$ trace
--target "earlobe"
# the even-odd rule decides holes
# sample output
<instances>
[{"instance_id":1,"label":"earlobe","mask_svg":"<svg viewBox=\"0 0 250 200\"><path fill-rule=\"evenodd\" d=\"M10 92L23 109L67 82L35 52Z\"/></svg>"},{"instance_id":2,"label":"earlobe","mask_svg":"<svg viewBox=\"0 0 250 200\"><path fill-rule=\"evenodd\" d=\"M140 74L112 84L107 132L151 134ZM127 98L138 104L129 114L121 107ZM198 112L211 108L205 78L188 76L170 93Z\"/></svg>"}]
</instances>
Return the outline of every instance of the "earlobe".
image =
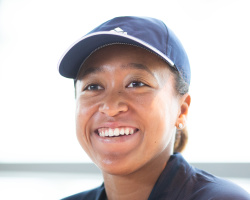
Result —
<instances>
[{"instance_id":1,"label":"earlobe","mask_svg":"<svg viewBox=\"0 0 250 200\"><path fill-rule=\"evenodd\" d=\"M177 129L183 129L186 125L187 118L188 114L189 107L191 102L191 98L189 94L188 93L184 95L183 95L180 100L180 106L179 115L177 119L176 124Z\"/></svg>"}]
</instances>

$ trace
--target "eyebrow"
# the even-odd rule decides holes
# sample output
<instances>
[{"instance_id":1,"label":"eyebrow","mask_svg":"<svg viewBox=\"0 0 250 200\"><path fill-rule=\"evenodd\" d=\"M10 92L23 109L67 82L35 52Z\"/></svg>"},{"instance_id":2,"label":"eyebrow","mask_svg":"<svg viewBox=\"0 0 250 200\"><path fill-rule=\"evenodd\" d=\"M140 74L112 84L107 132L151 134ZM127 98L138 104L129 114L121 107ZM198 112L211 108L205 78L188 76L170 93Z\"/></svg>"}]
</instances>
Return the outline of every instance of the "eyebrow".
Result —
<instances>
[{"instance_id":1,"label":"eyebrow","mask_svg":"<svg viewBox=\"0 0 250 200\"><path fill-rule=\"evenodd\" d=\"M85 67L84 69L80 68L79 74L77 76L76 80L82 79L89 74L93 73L104 72L105 70L103 69L103 65L102 67L87 67L87 68Z\"/></svg>"},{"instance_id":2,"label":"eyebrow","mask_svg":"<svg viewBox=\"0 0 250 200\"><path fill-rule=\"evenodd\" d=\"M80 68L80 73L77 77L77 80L82 79L86 76L92 73L106 72L105 71L104 66L99 66L101 67L89 67L81 70ZM130 63L126 65L121 65L120 68L125 69L137 69L141 70L146 71L153 76L155 75L153 74L146 65L141 64L137 63Z\"/></svg>"},{"instance_id":3,"label":"eyebrow","mask_svg":"<svg viewBox=\"0 0 250 200\"><path fill-rule=\"evenodd\" d=\"M124 68L137 69L146 71L152 75L153 77L154 75L149 69L146 65L135 63L130 63L127 65L121 67Z\"/></svg>"}]
</instances>

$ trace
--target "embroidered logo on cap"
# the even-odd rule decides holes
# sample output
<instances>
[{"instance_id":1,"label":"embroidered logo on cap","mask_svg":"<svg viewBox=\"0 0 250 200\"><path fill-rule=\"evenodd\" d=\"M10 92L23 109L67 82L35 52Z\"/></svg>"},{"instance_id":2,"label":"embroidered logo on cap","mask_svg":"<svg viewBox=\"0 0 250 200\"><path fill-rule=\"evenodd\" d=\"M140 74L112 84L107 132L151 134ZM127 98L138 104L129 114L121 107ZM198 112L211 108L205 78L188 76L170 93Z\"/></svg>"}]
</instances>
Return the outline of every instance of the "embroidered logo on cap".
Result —
<instances>
[{"instance_id":1,"label":"embroidered logo on cap","mask_svg":"<svg viewBox=\"0 0 250 200\"><path fill-rule=\"evenodd\" d=\"M110 31L123 34L127 35L127 32L123 31L120 27L118 27Z\"/></svg>"}]
</instances>

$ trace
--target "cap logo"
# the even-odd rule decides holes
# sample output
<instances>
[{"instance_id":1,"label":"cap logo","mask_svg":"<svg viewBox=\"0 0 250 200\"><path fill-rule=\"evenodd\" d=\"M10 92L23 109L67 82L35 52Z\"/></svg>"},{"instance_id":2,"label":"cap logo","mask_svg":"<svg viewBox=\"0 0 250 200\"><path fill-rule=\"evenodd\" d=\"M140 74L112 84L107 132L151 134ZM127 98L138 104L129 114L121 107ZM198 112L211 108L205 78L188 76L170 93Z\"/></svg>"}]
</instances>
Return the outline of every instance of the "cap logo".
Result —
<instances>
[{"instance_id":1,"label":"cap logo","mask_svg":"<svg viewBox=\"0 0 250 200\"><path fill-rule=\"evenodd\" d=\"M119 33L127 35L127 32L123 31L120 27L118 27L110 31L113 32Z\"/></svg>"}]
</instances>

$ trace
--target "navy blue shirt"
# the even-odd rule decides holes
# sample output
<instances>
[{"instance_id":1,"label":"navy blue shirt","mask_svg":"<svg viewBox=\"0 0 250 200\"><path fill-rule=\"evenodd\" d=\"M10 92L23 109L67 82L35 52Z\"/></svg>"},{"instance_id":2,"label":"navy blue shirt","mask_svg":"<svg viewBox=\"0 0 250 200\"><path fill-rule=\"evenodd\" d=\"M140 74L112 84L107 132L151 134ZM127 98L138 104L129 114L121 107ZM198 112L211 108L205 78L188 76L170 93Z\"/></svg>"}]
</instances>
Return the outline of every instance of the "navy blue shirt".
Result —
<instances>
[{"instance_id":1,"label":"navy blue shirt","mask_svg":"<svg viewBox=\"0 0 250 200\"><path fill-rule=\"evenodd\" d=\"M231 182L214 176L206 172L193 167L187 163L180 153L178 153L171 156L165 168L158 179L148 199L149 200L250 200L250 194L235 184ZM107 200L104 184L101 185L101 186L94 189L79 193L69 197L62 199L65 200Z\"/></svg>"}]
</instances>

